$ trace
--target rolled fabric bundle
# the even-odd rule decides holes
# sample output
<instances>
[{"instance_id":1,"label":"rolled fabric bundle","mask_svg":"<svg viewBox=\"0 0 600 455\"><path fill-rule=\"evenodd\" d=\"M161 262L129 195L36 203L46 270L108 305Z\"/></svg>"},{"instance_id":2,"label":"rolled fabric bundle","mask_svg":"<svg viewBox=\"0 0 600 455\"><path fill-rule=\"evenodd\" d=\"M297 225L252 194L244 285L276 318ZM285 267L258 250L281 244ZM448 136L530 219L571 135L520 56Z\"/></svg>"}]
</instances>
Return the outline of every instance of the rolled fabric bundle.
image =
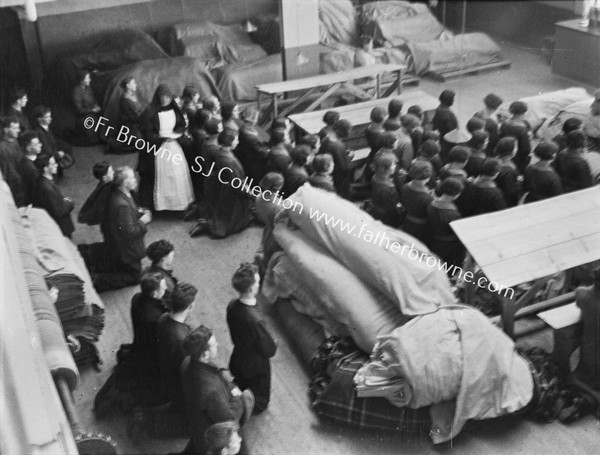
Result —
<instances>
[{"instance_id":1,"label":"rolled fabric bundle","mask_svg":"<svg viewBox=\"0 0 600 455\"><path fill-rule=\"evenodd\" d=\"M319 301L338 322L344 325L357 345L366 352L370 352L374 346L378 335L388 334L407 321L395 305L379 292L365 284L349 270L330 255L320 246L311 241L300 230L291 230L283 223L276 223L274 233L276 239L296 268L300 277L311 286Z\"/></svg>"},{"instance_id":2,"label":"rolled fabric bundle","mask_svg":"<svg viewBox=\"0 0 600 455\"><path fill-rule=\"evenodd\" d=\"M404 315L417 315L431 312L442 306L455 303L449 280L439 261L424 244L402 231L394 229L375 220L365 212L349 201L343 199L332 193L305 184L291 196L283 206L289 207L279 222L285 222L286 216L312 241L325 249L365 283L381 292L389 299L397 305Z\"/></svg>"},{"instance_id":3,"label":"rolled fabric bundle","mask_svg":"<svg viewBox=\"0 0 600 455\"><path fill-rule=\"evenodd\" d=\"M10 216L23 266L23 271L26 281L32 305L47 366L53 377L63 377L72 391L79 383L79 374L70 350L65 341L62 326L45 282L42 269L36 260L32 246L28 239L19 214L5 185L0 185L0 202L6 204Z\"/></svg>"}]
</instances>

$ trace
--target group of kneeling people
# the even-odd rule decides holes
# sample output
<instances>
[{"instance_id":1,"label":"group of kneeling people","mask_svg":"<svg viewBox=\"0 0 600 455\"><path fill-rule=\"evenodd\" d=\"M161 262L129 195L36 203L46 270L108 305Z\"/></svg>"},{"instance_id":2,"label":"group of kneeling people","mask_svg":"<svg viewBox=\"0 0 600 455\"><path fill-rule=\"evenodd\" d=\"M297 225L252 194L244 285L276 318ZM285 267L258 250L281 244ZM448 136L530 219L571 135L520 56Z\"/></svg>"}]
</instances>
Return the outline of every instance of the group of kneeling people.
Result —
<instances>
[{"instance_id":1,"label":"group of kneeling people","mask_svg":"<svg viewBox=\"0 0 600 455\"><path fill-rule=\"evenodd\" d=\"M265 326L256 307L256 298L261 283L257 265L243 262L232 275L232 286L240 295L227 305L227 321L234 347L229 364L229 370L217 366L218 342L212 331L203 325L193 329L185 322L194 305L198 289L191 284L179 281L171 275L175 247L165 239L149 244L146 252L153 264L142 273L141 291L132 298L131 311L134 339L132 345L122 345L115 372L96 396L95 411L99 418L116 406L126 411L137 409L153 413L157 409L179 429L186 428L184 435L191 439L183 453L204 454L238 454L241 440L237 432L238 426L246 423L252 414L259 414L267 408L270 398L271 372L269 359L275 355L277 346Z\"/></svg>"}]
</instances>

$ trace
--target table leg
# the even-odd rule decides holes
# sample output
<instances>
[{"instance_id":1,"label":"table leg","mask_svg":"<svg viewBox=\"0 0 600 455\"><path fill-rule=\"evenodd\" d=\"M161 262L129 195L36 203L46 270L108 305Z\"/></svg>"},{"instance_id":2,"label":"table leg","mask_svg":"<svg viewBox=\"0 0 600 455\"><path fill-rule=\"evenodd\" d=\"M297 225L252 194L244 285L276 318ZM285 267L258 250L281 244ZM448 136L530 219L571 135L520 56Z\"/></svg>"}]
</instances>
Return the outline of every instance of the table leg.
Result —
<instances>
[{"instance_id":1,"label":"table leg","mask_svg":"<svg viewBox=\"0 0 600 455\"><path fill-rule=\"evenodd\" d=\"M257 109L259 114L260 114L261 108L261 92L257 90Z\"/></svg>"},{"instance_id":2,"label":"table leg","mask_svg":"<svg viewBox=\"0 0 600 455\"><path fill-rule=\"evenodd\" d=\"M273 102L272 100L273 108L273 114L274 118L277 118L278 114L278 94L273 94L273 98L272 96Z\"/></svg>"},{"instance_id":3,"label":"table leg","mask_svg":"<svg viewBox=\"0 0 600 455\"><path fill-rule=\"evenodd\" d=\"M502 326L504 331L509 337L514 339L514 327L515 305L515 301L512 299L503 296L502 309Z\"/></svg>"},{"instance_id":4,"label":"table leg","mask_svg":"<svg viewBox=\"0 0 600 455\"><path fill-rule=\"evenodd\" d=\"M398 70L397 73L397 92L400 96L401 92L401 70Z\"/></svg>"},{"instance_id":5,"label":"table leg","mask_svg":"<svg viewBox=\"0 0 600 455\"><path fill-rule=\"evenodd\" d=\"M375 94L377 99L381 98L380 97L380 91L381 75L378 73L376 77L376 90Z\"/></svg>"}]
</instances>

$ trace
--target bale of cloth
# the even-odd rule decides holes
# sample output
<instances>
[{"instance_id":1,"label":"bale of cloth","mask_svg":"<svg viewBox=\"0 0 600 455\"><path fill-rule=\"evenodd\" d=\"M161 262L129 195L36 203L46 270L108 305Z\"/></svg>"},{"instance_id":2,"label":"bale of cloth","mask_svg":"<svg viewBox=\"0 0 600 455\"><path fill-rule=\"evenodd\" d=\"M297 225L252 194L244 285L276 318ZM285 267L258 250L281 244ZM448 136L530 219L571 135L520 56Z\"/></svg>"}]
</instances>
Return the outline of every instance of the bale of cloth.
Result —
<instances>
[{"instance_id":1,"label":"bale of cloth","mask_svg":"<svg viewBox=\"0 0 600 455\"><path fill-rule=\"evenodd\" d=\"M10 214L7 221L12 229L19 257L13 259L16 273L23 273L30 298L37 328L39 332L39 337L47 367L53 377L60 377L65 379L71 390L75 388L79 381L79 374L69 348L66 344L62 326L43 277L43 272L37 261L31 244L26 233L19 214L10 195L10 191L4 182L0 182L0 203L5 207L2 212Z\"/></svg>"},{"instance_id":2,"label":"bale of cloth","mask_svg":"<svg viewBox=\"0 0 600 455\"><path fill-rule=\"evenodd\" d=\"M64 237L55 222L43 209L25 208L20 210L26 233L31 244L37 261L42 268L48 287L55 287L58 291L58 297L55 305L66 334L75 336L83 345L97 342L104 326L104 304L93 287L89 273L75 245L68 239ZM100 360L94 347L89 349L84 349L74 357L79 365L81 360L85 363L94 363Z\"/></svg>"},{"instance_id":3,"label":"bale of cloth","mask_svg":"<svg viewBox=\"0 0 600 455\"><path fill-rule=\"evenodd\" d=\"M317 246L323 249L367 285L379 291L397 306L404 315L412 316L433 311L442 306L455 303L455 299L447 276L427 247L415 238L399 230L394 229L376 220L351 202L341 198L335 194L305 184L289 198L288 209L281 216L280 223L286 223L286 218Z\"/></svg>"},{"instance_id":4,"label":"bale of cloth","mask_svg":"<svg viewBox=\"0 0 600 455\"><path fill-rule=\"evenodd\" d=\"M386 364L389 370L388 378L406 380L410 387L410 401L407 406L415 409L429 406L432 424L431 435L434 443L446 442L457 436L466 422L471 419L478 420L494 418L521 410L531 402L534 392L532 373L526 360L515 352L514 342L477 309L461 305L452 305L429 314L418 316L389 334L380 336L370 359L379 365ZM383 389L386 384L382 379L379 384ZM368 372L363 371L359 376L365 376Z\"/></svg>"},{"instance_id":5,"label":"bale of cloth","mask_svg":"<svg viewBox=\"0 0 600 455\"><path fill-rule=\"evenodd\" d=\"M299 230L290 228L281 220L275 224L274 235L277 241L291 261L297 271L296 276L307 284L305 288L311 288L314 297L338 323L342 324L345 332L349 334L359 347L369 353L375 344L377 335L389 333L408 320L391 301L375 289L365 284L348 268L333 257L321 246L312 241Z\"/></svg>"}]
</instances>

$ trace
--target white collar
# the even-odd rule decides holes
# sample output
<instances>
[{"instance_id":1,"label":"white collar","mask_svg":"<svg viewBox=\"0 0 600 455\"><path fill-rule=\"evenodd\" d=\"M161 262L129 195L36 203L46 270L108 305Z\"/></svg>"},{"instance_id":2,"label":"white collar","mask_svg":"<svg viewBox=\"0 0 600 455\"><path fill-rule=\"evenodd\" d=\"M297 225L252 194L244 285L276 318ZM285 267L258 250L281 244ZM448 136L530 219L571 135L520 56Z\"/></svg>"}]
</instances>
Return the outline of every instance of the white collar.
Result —
<instances>
[{"instance_id":1,"label":"white collar","mask_svg":"<svg viewBox=\"0 0 600 455\"><path fill-rule=\"evenodd\" d=\"M256 298L252 297L254 298L240 298L239 301L244 304L250 306L256 306L257 303Z\"/></svg>"}]
</instances>

